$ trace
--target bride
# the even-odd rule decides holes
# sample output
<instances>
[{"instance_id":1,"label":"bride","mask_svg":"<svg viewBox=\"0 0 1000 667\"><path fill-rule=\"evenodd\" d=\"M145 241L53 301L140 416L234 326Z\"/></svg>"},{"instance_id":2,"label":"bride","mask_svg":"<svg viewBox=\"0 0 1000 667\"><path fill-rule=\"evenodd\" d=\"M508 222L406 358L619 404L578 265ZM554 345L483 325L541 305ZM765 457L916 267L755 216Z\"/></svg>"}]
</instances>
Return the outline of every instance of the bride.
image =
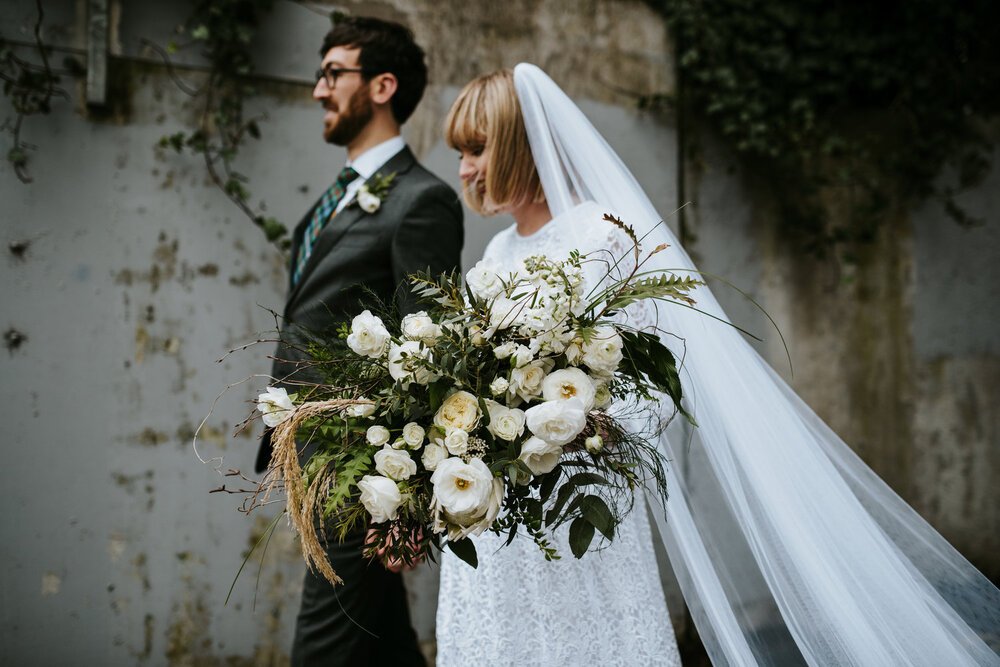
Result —
<instances>
[{"instance_id":1,"label":"bride","mask_svg":"<svg viewBox=\"0 0 1000 667\"><path fill-rule=\"evenodd\" d=\"M686 431L677 419L659 440L672 493L664 511L651 502L653 514L702 640L714 665L1000 665L1000 592L875 475L782 381L730 325L708 288L696 293L700 313L673 304L629 314L631 326L656 329L680 360L688 407L700 426ZM669 244L646 269L696 274L696 269L626 167L568 97L536 66L523 64L474 79L461 93L447 116L446 139L460 154L460 172L468 205L485 214L510 213L517 223L493 237L484 256L509 270L530 253L562 258L574 250L622 255L623 244L601 215L611 211L636 228L647 249ZM445 667L473 662L491 665L676 665L680 662L656 570L650 527L640 502L611 546L576 561L556 534L563 559L547 563L532 542L521 538L502 550L500 538L488 532L477 539L478 570L444 554L438 612L438 664ZM601 269L586 277L592 284L604 274Z\"/></svg>"}]
</instances>

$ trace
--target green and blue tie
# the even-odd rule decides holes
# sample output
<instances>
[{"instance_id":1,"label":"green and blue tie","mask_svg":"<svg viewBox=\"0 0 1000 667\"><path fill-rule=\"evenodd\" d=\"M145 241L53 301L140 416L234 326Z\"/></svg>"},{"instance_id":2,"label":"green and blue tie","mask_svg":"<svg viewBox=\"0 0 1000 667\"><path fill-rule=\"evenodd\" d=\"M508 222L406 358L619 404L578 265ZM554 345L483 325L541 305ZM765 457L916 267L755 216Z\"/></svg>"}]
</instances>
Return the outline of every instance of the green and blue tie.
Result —
<instances>
[{"instance_id":1,"label":"green and blue tie","mask_svg":"<svg viewBox=\"0 0 1000 667\"><path fill-rule=\"evenodd\" d=\"M292 286L297 285L310 256L317 238L327 223L333 216L339 203L344 196L347 186L360 175L348 165L339 173L336 180L323 195L315 210L312 218L304 233L296 258L293 273Z\"/></svg>"}]
</instances>

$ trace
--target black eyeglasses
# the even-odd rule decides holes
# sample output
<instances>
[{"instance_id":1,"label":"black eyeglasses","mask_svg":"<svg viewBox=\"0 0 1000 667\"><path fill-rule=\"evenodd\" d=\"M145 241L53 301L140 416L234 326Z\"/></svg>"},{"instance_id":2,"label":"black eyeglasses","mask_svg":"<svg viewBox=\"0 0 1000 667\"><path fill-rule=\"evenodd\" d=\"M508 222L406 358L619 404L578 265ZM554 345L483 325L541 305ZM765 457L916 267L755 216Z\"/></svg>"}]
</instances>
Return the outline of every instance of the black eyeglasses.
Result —
<instances>
[{"instance_id":1,"label":"black eyeglasses","mask_svg":"<svg viewBox=\"0 0 1000 667\"><path fill-rule=\"evenodd\" d=\"M328 88L333 89L336 85L339 76L346 73L364 73L364 68L345 68L329 67L325 69L318 69L315 74L317 83L324 78Z\"/></svg>"}]
</instances>

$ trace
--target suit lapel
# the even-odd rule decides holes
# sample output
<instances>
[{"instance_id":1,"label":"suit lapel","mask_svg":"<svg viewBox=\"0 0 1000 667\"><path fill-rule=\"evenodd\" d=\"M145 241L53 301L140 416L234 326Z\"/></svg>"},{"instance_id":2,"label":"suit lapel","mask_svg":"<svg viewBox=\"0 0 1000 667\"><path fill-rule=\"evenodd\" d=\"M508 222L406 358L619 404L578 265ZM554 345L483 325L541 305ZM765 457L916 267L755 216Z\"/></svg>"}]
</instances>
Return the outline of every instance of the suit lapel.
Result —
<instances>
[{"instance_id":1,"label":"suit lapel","mask_svg":"<svg viewBox=\"0 0 1000 667\"><path fill-rule=\"evenodd\" d=\"M326 224L317 238L297 285L290 289L286 305L286 311L308 279L316 266L335 244L356 224L364 218L379 213L367 214L353 200ZM409 147L405 147L374 173L385 175L395 172L398 179L415 164L415 159ZM292 258L296 257L306 227L319 201L317 201L296 228L293 239L292 250ZM390 188L387 198L391 196L394 188Z\"/></svg>"}]
</instances>

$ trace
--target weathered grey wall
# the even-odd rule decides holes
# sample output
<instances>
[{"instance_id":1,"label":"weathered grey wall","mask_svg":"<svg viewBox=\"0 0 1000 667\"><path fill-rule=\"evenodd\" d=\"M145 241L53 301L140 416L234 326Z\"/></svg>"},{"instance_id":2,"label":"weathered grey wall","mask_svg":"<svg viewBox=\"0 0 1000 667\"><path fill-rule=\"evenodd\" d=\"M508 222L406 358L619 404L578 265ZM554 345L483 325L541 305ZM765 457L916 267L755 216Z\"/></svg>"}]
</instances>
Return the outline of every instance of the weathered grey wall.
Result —
<instances>
[{"instance_id":1,"label":"weathered grey wall","mask_svg":"<svg viewBox=\"0 0 1000 667\"><path fill-rule=\"evenodd\" d=\"M226 607L222 604L242 557L277 508L248 519L236 511L237 497L207 493L225 481L194 457L190 438L224 386L267 370L265 346L215 360L273 325L266 308L281 309L285 279L282 258L208 181L198 160L152 150L160 135L184 129L196 112L139 38L165 43L187 10L186 2L112 2L111 111L95 115L75 102L55 104L54 115L27 120L24 139L38 146L30 164L36 183L21 185L6 162L0 162L2 238L0 327L27 337L0 354L0 416L6 432L6 464L0 474L0 501L6 509L0 585L0 654L5 662L33 664L285 664L302 568L290 530L278 527L256 586L257 560L251 560ZM726 275L761 301L783 328L795 361L794 387L891 483L983 569L998 577L997 440L998 335L997 308L1000 169L967 199L970 207L987 218L986 226L968 230L955 227L932 205L901 212L851 275L800 256L771 221L766 197L750 189L728 156L706 136L704 154L688 165L694 252L704 269ZM635 172L663 214L676 209L677 137L670 120L635 112L635 96L672 90L669 44L663 22L638 1L468 3L400 0L340 3L347 9L408 22L428 51L433 83L405 134L428 166L457 186L455 156L440 142L440 121L462 83L481 72L527 59L542 66L573 95ZM280 1L260 36L258 59L264 78L252 107L268 113L261 140L239 157L254 193L272 213L292 225L340 167L345 154L319 141L320 117L308 94L325 18L294 2ZM224 468L250 469L256 444L250 434L231 436L264 378L232 388L216 405L202 432L203 456L225 456ZM48 0L47 39L65 53L83 53L85 2ZM424 640L433 638L434 571L427 569L410 580L415 621ZM19 0L0 5L3 35L27 41L35 3ZM511 221L467 216L466 265L473 263L490 236ZM735 295L720 293L732 316L767 334L763 320ZM181 53L179 76L198 83L198 55ZM760 350L787 376L782 350L771 335Z\"/></svg>"}]
</instances>

